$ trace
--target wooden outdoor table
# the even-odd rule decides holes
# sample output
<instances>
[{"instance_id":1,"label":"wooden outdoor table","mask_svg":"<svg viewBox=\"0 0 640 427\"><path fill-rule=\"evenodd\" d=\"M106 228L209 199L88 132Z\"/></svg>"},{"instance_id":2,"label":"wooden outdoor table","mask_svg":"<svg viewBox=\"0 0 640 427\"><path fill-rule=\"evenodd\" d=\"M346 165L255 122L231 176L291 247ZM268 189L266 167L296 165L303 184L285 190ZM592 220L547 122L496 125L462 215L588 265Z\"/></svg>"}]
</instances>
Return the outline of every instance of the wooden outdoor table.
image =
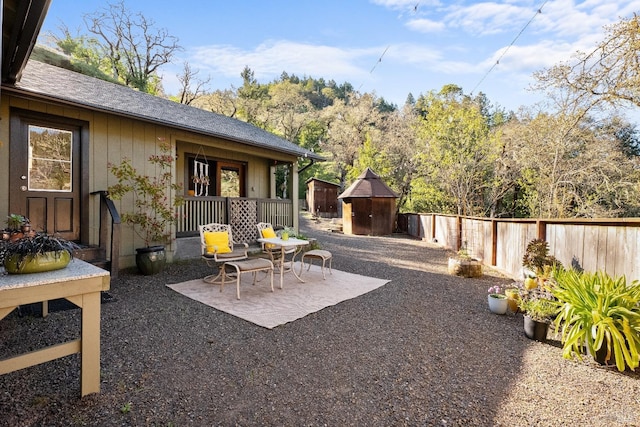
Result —
<instances>
[{"instance_id":1,"label":"wooden outdoor table","mask_svg":"<svg viewBox=\"0 0 640 427\"><path fill-rule=\"evenodd\" d=\"M81 396L100 392L100 329L101 291L110 290L110 272L75 258L66 268L54 271L30 274L7 275L0 268L0 321L20 305L65 298L82 309L81 338L20 355L0 360L0 375L8 373L77 353L81 353Z\"/></svg>"}]
</instances>

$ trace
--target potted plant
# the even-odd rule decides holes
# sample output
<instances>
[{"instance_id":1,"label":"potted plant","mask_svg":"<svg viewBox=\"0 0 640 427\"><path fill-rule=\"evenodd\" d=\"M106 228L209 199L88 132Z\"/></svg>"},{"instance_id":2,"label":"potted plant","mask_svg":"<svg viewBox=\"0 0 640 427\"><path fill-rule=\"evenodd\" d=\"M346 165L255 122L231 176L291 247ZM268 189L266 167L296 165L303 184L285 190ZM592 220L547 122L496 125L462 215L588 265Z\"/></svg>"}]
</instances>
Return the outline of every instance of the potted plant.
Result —
<instances>
[{"instance_id":1,"label":"potted plant","mask_svg":"<svg viewBox=\"0 0 640 427\"><path fill-rule=\"evenodd\" d=\"M171 153L171 146L161 138L157 138L160 142L159 146L161 154L152 155L147 159L157 173L153 176L143 174L133 167L130 159L126 158L119 164L109 163L107 168L117 178L117 183L108 187L109 197L113 200L121 200L126 194L134 194L133 210L121 214L122 223L131 225L136 233L144 243L144 247L136 248L136 265L141 272L146 275L155 274L162 271L166 262L165 255L165 245L171 242L171 227L178 219L175 208L183 204L185 199L178 194L183 187L173 181L173 165L176 159Z\"/></svg>"},{"instance_id":2,"label":"potted plant","mask_svg":"<svg viewBox=\"0 0 640 427\"><path fill-rule=\"evenodd\" d=\"M504 293L507 298L509 310L514 313L517 313L519 310L519 306L520 294L522 293L523 287L522 282L515 282L509 286L504 289Z\"/></svg>"},{"instance_id":3,"label":"potted plant","mask_svg":"<svg viewBox=\"0 0 640 427\"><path fill-rule=\"evenodd\" d=\"M524 287L529 290L535 289L539 285L543 285L554 269L562 269L562 264L552 254L550 256L548 242L542 239L534 239L528 243L522 260L522 264L524 268L525 278Z\"/></svg>"},{"instance_id":4,"label":"potted plant","mask_svg":"<svg viewBox=\"0 0 640 427\"><path fill-rule=\"evenodd\" d=\"M9 214L6 221L7 228L3 229L2 240L17 240L24 236L26 232L30 234L31 230L30 222L28 218L22 215L18 214Z\"/></svg>"},{"instance_id":5,"label":"potted plant","mask_svg":"<svg viewBox=\"0 0 640 427\"><path fill-rule=\"evenodd\" d=\"M519 301L519 308L524 312L523 321L525 334L528 338L542 342L546 341L549 326L559 311L559 306L557 301L550 293L539 290L534 290L526 291L526 290L521 293Z\"/></svg>"},{"instance_id":6,"label":"potted plant","mask_svg":"<svg viewBox=\"0 0 640 427\"><path fill-rule=\"evenodd\" d=\"M33 273L56 270L66 267L73 257L73 252L80 247L76 244L68 240L43 233L30 232L16 240L4 240L0 241L0 262L4 266L6 271L11 274L18 274Z\"/></svg>"},{"instance_id":7,"label":"potted plant","mask_svg":"<svg viewBox=\"0 0 640 427\"><path fill-rule=\"evenodd\" d=\"M502 292L502 288L497 285L489 288L488 291L488 302L489 308L492 313L499 314L506 314L508 307L508 301L506 296Z\"/></svg>"},{"instance_id":8,"label":"potted plant","mask_svg":"<svg viewBox=\"0 0 640 427\"><path fill-rule=\"evenodd\" d=\"M581 353L585 350L600 364L615 364L618 370L623 371L628 367L632 370L639 366L640 336L640 282L635 281L628 285L624 276L613 278L602 271L594 273L570 270L557 272L554 278L556 284L552 290L553 294L560 302L560 311L555 321L556 327L562 329L563 357L572 358L574 354L581 360Z\"/></svg>"}]
</instances>

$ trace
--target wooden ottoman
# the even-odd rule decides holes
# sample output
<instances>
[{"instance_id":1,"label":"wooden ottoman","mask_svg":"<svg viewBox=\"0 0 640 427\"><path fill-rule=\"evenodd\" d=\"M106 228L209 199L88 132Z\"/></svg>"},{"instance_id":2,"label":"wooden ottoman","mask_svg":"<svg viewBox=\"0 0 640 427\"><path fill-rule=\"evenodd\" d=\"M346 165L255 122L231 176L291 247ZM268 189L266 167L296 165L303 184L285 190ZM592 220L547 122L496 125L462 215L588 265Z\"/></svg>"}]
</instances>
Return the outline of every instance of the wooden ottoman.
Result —
<instances>
[{"instance_id":1,"label":"wooden ottoman","mask_svg":"<svg viewBox=\"0 0 640 427\"><path fill-rule=\"evenodd\" d=\"M226 268L231 267L235 269L236 275L237 299L240 299L240 285L241 275L244 273L253 273L253 284L255 285L258 271L263 271L268 272L270 276L270 281L271 291L274 292L273 283L273 272L274 268L271 261L263 258L254 258L245 260L230 262L225 262L222 268L222 274L220 291L222 292L225 283L226 275Z\"/></svg>"},{"instance_id":2,"label":"wooden ottoman","mask_svg":"<svg viewBox=\"0 0 640 427\"><path fill-rule=\"evenodd\" d=\"M305 259L309 259L309 264L306 270L309 270L311 266L313 259L317 259L322 261L322 266L321 268L323 277L326 281L325 270L325 264L328 260L328 266L331 275L332 273L331 268L332 258L332 253L326 250L317 249L313 249L304 253L301 260L301 266L300 273L301 275L305 264Z\"/></svg>"}]
</instances>

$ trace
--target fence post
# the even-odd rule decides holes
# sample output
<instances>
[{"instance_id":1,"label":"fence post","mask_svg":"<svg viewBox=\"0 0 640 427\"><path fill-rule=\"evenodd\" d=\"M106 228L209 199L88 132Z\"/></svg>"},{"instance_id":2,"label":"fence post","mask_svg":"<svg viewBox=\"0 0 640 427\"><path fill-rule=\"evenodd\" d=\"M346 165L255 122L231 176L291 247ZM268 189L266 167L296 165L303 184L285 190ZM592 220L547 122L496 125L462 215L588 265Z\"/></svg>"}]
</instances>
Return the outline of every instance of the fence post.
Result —
<instances>
[{"instance_id":1,"label":"fence post","mask_svg":"<svg viewBox=\"0 0 640 427\"><path fill-rule=\"evenodd\" d=\"M431 227L431 239L429 240L433 241L433 240L436 236L436 214L432 214Z\"/></svg>"},{"instance_id":2,"label":"fence post","mask_svg":"<svg viewBox=\"0 0 640 427\"><path fill-rule=\"evenodd\" d=\"M491 255L491 265L494 266L497 264L497 243L498 235L497 237L498 231L498 223L495 219L491 219L491 237L492 243L491 241L492 246Z\"/></svg>"},{"instance_id":3,"label":"fence post","mask_svg":"<svg viewBox=\"0 0 640 427\"><path fill-rule=\"evenodd\" d=\"M537 230L537 238L546 241L546 221L541 220L537 220L536 222Z\"/></svg>"},{"instance_id":4,"label":"fence post","mask_svg":"<svg viewBox=\"0 0 640 427\"><path fill-rule=\"evenodd\" d=\"M455 250L458 251L462 248L462 226L463 222L462 220L462 216L458 215L456 216L457 226L457 240L456 244L457 246Z\"/></svg>"}]
</instances>

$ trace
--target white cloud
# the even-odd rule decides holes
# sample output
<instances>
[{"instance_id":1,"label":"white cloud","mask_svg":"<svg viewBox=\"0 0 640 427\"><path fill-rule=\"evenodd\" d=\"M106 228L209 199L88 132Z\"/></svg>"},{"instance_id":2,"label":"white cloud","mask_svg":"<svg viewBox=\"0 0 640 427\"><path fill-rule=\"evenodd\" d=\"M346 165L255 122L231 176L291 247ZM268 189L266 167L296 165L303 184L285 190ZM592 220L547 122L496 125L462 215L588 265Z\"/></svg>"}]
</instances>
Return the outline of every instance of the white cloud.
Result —
<instances>
[{"instance_id":1,"label":"white cloud","mask_svg":"<svg viewBox=\"0 0 640 427\"><path fill-rule=\"evenodd\" d=\"M424 33L428 33L439 32L445 29L446 27L445 23L422 18L423 19L413 19L408 21L406 25L409 29L420 32Z\"/></svg>"},{"instance_id":2,"label":"white cloud","mask_svg":"<svg viewBox=\"0 0 640 427\"><path fill-rule=\"evenodd\" d=\"M378 5L392 9L405 9L409 8L414 9L418 9L425 6L436 6L442 3L438 0L379 0L372 0L371 2Z\"/></svg>"},{"instance_id":3,"label":"white cloud","mask_svg":"<svg viewBox=\"0 0 640 427\"><path fill-rule=\"evenodd\" d=\"M483 35L496 34L513 31L514 29L523 25L530 19L534 12L529 8L521 7L509 4L500 4L492 2L485 2L483 3L478 3L468 6L455 6L450 9L444 18L448 26L461 29L472 34Z\"/></svg>"},{"instance_id":4,"label":"white cloud","mask_svg":"<svg viewBox=\"0 0 640 427\"><path fill-rule=\"evenodd\" d=\"M342 49L337 47L306 44L284 40L264 42L252 50L245 50L231 46L214 45L195 48L190 60L200 67L228 77L237 77L245 66L251 68L258 80L273 78L278 76L284 71L290 74L302 75L317 77L340 79L360 77L366 72L364 68L356 65L360 60L380 55L384 48L376 47L364 49Z\"/></svg>"}]
</instances>

